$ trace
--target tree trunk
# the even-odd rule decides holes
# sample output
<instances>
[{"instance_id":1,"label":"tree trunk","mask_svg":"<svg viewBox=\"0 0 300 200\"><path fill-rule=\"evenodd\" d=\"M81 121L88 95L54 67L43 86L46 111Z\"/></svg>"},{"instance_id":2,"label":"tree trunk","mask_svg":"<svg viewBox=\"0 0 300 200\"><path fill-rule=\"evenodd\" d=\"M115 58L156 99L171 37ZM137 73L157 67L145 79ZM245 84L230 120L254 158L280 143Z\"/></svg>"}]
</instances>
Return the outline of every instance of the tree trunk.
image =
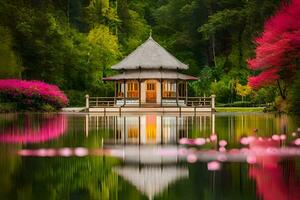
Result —
<instances>
[{"instance_id":1,"label":"tree trunk","mask_svg":"<svg viewBox=\"0 0 300 200\"><path fill-rule=\"evenodd\" d=\"M238 67L240 68L242 64L243 56L243 50L242 37L244 30L244 28L242 27L238 34L238 49L239 53L238 64L239 66Z\"/></svg>"},{"instance_id":2,"label":"tree trunk","mask_svg":"<svg viewBox=\"0 0 300 200\"><path fill-rule=\"evenodd\" d=\"M283 90L280 84L279 80L277 80L277 84L280 92L280 95L284 101L286 98L285 91L284 90L286 89Z\"/></svg>"},{"instance_id":3,"label":"tree trunk","mask_svg":"<svg viewBox=\"0 0 300 200\"><path fill-rule=\"evenodd\" d=\"M215 35L213 35L212 38L212 52L213 56L214 66L216 69L217 65L216 59L215 44Z\"/></svg>"}]
</instances>

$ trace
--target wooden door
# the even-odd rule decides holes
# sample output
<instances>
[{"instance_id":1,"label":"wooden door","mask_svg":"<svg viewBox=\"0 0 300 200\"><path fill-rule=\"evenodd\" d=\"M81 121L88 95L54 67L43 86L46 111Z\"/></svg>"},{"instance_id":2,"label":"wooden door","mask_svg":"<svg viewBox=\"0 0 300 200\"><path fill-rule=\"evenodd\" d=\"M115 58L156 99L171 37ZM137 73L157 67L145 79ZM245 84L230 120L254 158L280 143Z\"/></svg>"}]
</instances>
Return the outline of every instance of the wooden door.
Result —
<instances>
[{"instance_id":1,"label":"wooden door","mask_svg":"<svg viewBox=\"0 0 300 200\"><path fill-rule=\"evenodd\" d=\"M146 84L146 102L149 103L156 103L156 81L147 81Z\"/></svg>"}]
</instances>

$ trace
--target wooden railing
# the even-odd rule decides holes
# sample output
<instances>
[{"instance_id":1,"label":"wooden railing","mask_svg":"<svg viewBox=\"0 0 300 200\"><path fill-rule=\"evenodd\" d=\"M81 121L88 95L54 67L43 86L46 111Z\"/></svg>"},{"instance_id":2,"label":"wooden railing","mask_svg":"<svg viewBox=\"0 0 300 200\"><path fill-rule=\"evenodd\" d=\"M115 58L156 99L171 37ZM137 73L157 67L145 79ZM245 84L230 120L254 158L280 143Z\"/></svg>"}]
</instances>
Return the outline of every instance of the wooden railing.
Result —
<instances>
[{"instance_id":1,"label":"wooden railing","mask_svg":"<svg viewBox=\"0 0 300 200\"><path fill-rule=\"evenodd\" d=\"M212 97L187 97L189 98L185 99L185 102L187 106L196 107L212 107Z\"/></svg>"},{"instance_id":2,"label":"wooden railing","mask_svg":"<svg viewBox=\"0 0 300 200\"><path fill-rule=\"evenodd\" d=\"M193 107L203 107L210 108L208 107L215 109L215 96L213 95L210 97L178 97L178 101L180 107L181 106L183 102L186 106ZM90 97L86 94L86 108L90 108L109 107L115 107L118 100L124 101L124 97ZM163 97L162 100L173 100L175 104L177 98L171 97ZM138 98L126 98L126 100L138 100ZM121 106L123 105L118 105Z\"/></svg>"},{"instance_id":3,"label":"wooden railing","mask_svg":"<svg viewBox=\"0 0 300 200\"><path fill-rule=\"evenodd\" d=\"M90 108L105 107L114 107L115 105L116 99L118 98L112 97L89 97L88 101L88 105Z\"/></svg>"}]
</instances>

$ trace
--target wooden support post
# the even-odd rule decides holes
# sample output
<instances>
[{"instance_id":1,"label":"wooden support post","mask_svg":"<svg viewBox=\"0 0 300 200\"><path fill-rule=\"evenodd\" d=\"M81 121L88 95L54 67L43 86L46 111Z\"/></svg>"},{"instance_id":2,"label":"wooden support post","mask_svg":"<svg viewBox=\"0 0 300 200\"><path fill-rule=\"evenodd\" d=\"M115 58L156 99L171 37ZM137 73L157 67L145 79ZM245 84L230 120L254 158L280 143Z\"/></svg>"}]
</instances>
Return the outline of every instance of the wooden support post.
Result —
<instances>
[{"instance_id":1,"label":"wooden support post","mask_svg":"<svg viewBox=\"0 0 300 200\"><path fill-rule=\"evenodd\" d=\"M139 126L138 124L139 130L139 146L141 143L141 120L139 115L138 120Z\"/></svg>"},{"instance_id":2,"label":"wooden support post","mask_svg":"<svg viewBox=\"0 0 300 200\"><path fill-rule=\"evenodd\" d=\"M127 139L126 136L127 136L126 129L126 119L124 115L123 117L123 135L124 139L123 140L123 144L125 145L127 140L125 139Z\"/></svg>"},{"instance_id":3,"label":"wooden support post","mask_svg":"<svg viewBox=\"0 0 300 200\"><path fill-rule=\"evenodd\" d=\"M139 107L141 107L141 80L139 80L139 84L138 88L139 92Z\"/></svg>"},{"instance_id":4,"label":"wooden support post","mask_svg":"<svg viewBox=\"0 0 300 200\"><path fill-rule=\"evenodd\" d=\"M126 82L124 79L123 84L123 90L124 90L123 94L124 92L123 96L124 102L123 106L127 105L126 104Z\"/></svg>"},{"instance_id":5,"label":"wooden support post","mask_svg":"<svg viewBox=\"0 0 300 200\"><path fill-rule=\"evenodd\" d=\"M211 95L211 107L212 111L215 111L215 99L216 95Z\"/></svg>"},{"instance_id":6,"label":"wooden support post","mask_svg":"<svg viewBox=\"0 0 300 200\"><path fill-rule=\"evenodd\" d=\"M162 78L160 81L161 85L160 83L161 89L160 87L161 97L161 102L160 103L162 108L163 102L163 83Z\"/></svg>"},{"instance_id":7,"label":"wooden support post","mask_svg":"<svg viewBox=\"0 0 300 200\"><path fill-rule=\"evenodd\" d=\"M85 118L86 117L85 123L85 127L86 137L88 137L89 133L89 114L86 114Z\"/></svg>"},{"instance_id":8,"label":"wooden support post","mask_svg":"<svg viewBox=\"0 0 300 200\"><path fill-rule=\"evenodd\" d=\"M187 107L188 104L188 88L187 81L185 81L185 97L186 95L185 103Z\"/></svg>"},{"instance_id":9,"label":"wooden support post","mask_svg":"<svg viewBox=\"0 0 300 200\"><path fill-rule=\"evenodd\" d=\"M118 88L118 83L116 80L114 85L115 87L114 101L114 105L116 105L116 99L118 91L117 92Z\"/></svg>"},{"instance_id":10,"label":"wooden support post","mask_svg":"<svg viewBox=\"0 0 300 200\"><path fill-rule=\"evenodd\" d=\"M178 145L179 138L179 136L178 131L179 133L178 126L178 116L176 116L176 142Z\"/></svg>"},{"instance_id":11,"label":"wooden support post","mask_svg":"<svg viewBox=\"0 0 300 200\"><path fill-rule=\"evenodd\" d=\"M89 107L89 95L87 95L89 94L85 95L86 101L86 108L88 111Z\"/></svg>"},{"instance_id":12,"label":"wooden support post","mask_svg":"<svg viewBox=\"0 0 300 200\"><path fill-rule=\"evenodd\" d=\"M161 120L161 127L160 125L161 129L161 131L160 129L161 133L161 145L163 145L163 115L160 116Z\"/></svg>"},{"instance_id":13,"label":"wooden support post","mask_svg":"<svg viewBox=\"0 0 300 200\"><path fill-rule=\"evenodd\" d=\"M179 106L178 101L178 90L179 92L178 87L178 80L176 78L176 85L175 83L176 89L176 102L177 106Z\"/></svg>"}]
</instances>

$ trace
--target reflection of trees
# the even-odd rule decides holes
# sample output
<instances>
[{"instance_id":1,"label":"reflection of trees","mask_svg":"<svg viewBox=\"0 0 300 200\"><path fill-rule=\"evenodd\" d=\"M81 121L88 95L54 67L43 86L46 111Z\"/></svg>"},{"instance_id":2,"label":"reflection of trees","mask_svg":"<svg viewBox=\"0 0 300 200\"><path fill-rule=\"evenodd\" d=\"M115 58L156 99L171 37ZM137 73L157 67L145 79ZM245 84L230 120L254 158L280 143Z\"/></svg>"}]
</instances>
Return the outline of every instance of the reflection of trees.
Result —
<instances>
[{"instance_id":1,"label":"reflection of trees","mask_svg":"<svg viewBox=\"0 0 300 200\"><path fill-rule=\"evenodd\" d=\"M273 155L261 155L256 158L256 165L251 166L249 169L249 176L256 181L256 186L258 195L262 197L263 200L296 200L300 199L300 182L296 180L295 160L289 160L283 163L281 157ZM280 145L278 141L263 141L255 140L250 144L250 148L255 150L261 148L266 149L270 147L275 147L279 148ZM286 167L287 171L283 172Z\"/></svg>"},{"instance_id":2,"label":"reflection of trees","mask_svg":"<svg viewBox=\"0 0 300 200\"><path fill-rule=\"evenodd\" d=\"M0 142L7 143L35 143L44 142L58 137L62 134L65 133L68 127L68 121L65 115L53 115L47 118L43 119L40 126L34 128L34 122L35 124L34 118L25 115L25 119L21 125L21 127L17 120L12 126L5 127L0 136Z\"/></svg>"},{"instance_id":3,"label":"reflection of trees","mask_svg":"<svg viewBox=\"0 0 300 200\"><path fill-rule=\"evenodd\" d=\"M58 199L81 199L112 199L116 198L118 187L118 178L116 174L112 172L111 167L117 164L117 161L111 158L95 157L87 157L83 158L28 158L24 159L21 167L14 177L15 182L11 189L10 197L9 199ZM19 191L16 193L13 191Z\"/></svg>"},{"instance_id":4,"label":"reflection of trees","mask_svg":"<svg viewBox=\"0 0 300 200\"><path fill-rule=\"evenodd\" d=\"M212 199L219 200L217 199L236 200L251 200L255 199L255 192L252 185L246 175L247 169L246 164L235 163L225 164L221 170L217 172L207 172L207 163L197 163L189 166L189 175L190 179L183 179L178 181L159 196L155 199L171 200L182 199L194 200L205 199Z\"/></svg>"},{"instance_id":5,"label":"reflection of trees","mask_svg":"<svg viewBox=\"0 0 300 200\"><path fill-rule=\"evenodd\" d=\"M73 157L63 158L34 158L30 157L20 159L16 156L12 156L10 152L15 152L17 148L22 147L9 144L10 150L4 151L4 147L9 145L7 144L1 144L0 149L6 156L0 155L0 178L1 182L0 195L0 199L82 199L116 199L118 187L118 176L111 171L112 166L116 165L117 161L111 158L97 157L91 157L77 158ZM105 134L101 133L91 133L90 137L86 138L84 134L82 125L71 120L70 127L66 136L54 141L50 143L38 143L52 139L59 136L66 130L67 116L55 115L46 115L41 118L37 118L40 116L25 115L24 119L18 119L21 124L18 124L17 132L13 134L3 134L2 139L9 138L11 142L36 142L35 147L44 147L49 145L58 147L77 146L97 147L101 146L101 139ZM28 137L19 137L25 135L20 131L27 127L27 131ZM13 124L7 124L5 130L10 130L6 128ZM18 138L17 141L12 139Z\"/></svg>"},{"instance_id":6,"label":"reflection of trees","mask_svg":"<svg viewBox=\"0 0 300 200\"><path fill-rule=\"evenodd\" d=\"M12 183L13 181L11 177L12 177L19 167L21 163L21 158L16 155L12 155L11 152L14 151L14 147L10 146L11 145L2 144L0 147L0 187L1 185L0 192L0 199L9 199L8 194L11 189Z\"/></svg>"},{"instance_id":7,"label":"reflection of trees","mask_svg":"<svg viewBox=\"0 0 300 200\"><path fill-rule=\"evenodd\" d=\"M285 167L289 167L288 174L284 173L284 167L279 165L275 167L269 168L265 167L262 165L256 166L252 166L249 170L249 176L253 178L256 182L257 191L258 195L262 197L263 200L296 200L300 199L300 183L296 180L295 167L295 161L287 161L288 165Z\"/></svg>"},{"instance_id":8,"label":"reflection of trees","mask_svg":"<svg viewBox=\"0 0 300 200\"><path fill-rule=\"evenodd\" d=\"M267 113L269 114L261 113L253 113L249 114L239 113L234 114L230 114L222 115L223 114L216 115L216 131L218 134L219 138L226 139L232 144L238 144L239 140L241 136L246 135L252 134L253 129L258 129L258 136L268 136L271 134L279 134L291 132L298 128L297 123L298 125L299 118L291 117L285 114L278 115Z\"/></svg>"}]
</instances>

